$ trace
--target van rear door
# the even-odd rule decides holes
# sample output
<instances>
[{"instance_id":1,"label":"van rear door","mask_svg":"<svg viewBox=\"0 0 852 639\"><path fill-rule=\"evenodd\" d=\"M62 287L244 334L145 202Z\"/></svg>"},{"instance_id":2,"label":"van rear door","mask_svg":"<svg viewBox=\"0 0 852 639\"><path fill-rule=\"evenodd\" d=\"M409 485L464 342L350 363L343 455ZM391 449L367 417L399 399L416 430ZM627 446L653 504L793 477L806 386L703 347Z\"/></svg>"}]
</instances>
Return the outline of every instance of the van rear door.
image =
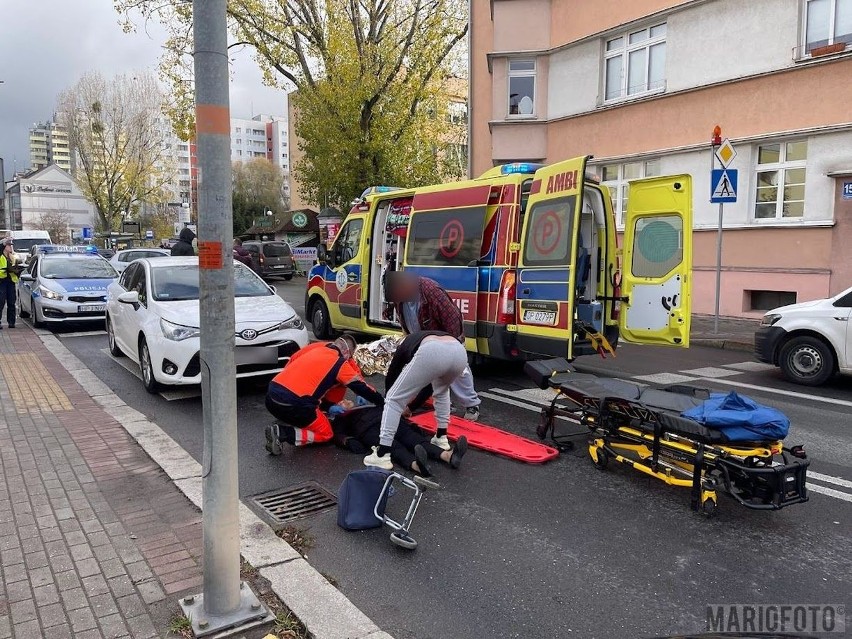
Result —
<instances>
[{"instance_id":1,"label":"van rear door","mask_svg":"<svg viewBox=\"0 0 852 639\"><path fill-rule=\"evenodd\" d=\"M627 342L688 347L689 341L691 305L692 231L692 180L689 174L651 178L629 183L628 209L626 213L622 272L622 293L624 300L619 318L619 336Z\"/></svg>"},{"instance_id":2,"label":"van rear door","mask_svg":"<svg viewBox=\"0 0 852 639\"><path fill-rule=\"evenodd\" d=\"M583 201L583 186L587 157L580 157L544 167L536 171L528 202L522 230L516 289L517 346L523 353L572 358L575 285L576 244Z\"/></svg>"}]
</instances>

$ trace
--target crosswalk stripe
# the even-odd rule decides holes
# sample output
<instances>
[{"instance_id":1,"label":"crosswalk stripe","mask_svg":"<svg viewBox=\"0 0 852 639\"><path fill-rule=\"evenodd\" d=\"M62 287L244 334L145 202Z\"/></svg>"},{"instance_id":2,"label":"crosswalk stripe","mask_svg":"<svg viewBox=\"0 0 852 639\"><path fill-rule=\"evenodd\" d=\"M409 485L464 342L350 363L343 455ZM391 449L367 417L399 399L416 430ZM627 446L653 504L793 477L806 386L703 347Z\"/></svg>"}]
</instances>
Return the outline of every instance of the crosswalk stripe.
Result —
<instances>
[{"instance_id":1,"label":"crosswalk stripe","mask_svg":"<svg viewBox=\"0 0 852 639\"><path fill-rule=\"evenodd\" d=\"M812 478L821 481L838 485L847 488L852 488L852 481L847 480L837 477L826 475L809 470L807 471L808 478Z\"/></svg>"},{"instance_id":2,"label":"crosswalk stripe","mask_svg":"<svg viewBox=\"0 0 852 639\"><path fill-rule=\"evenodd\" d=\"M714 379L715 383L722 384L775 394L831 404L848 407L852 407L852 401L845 400L804 393L797 392L784 389L778 389L724 379Z\"/></svg>"},{"instance_id":3,"label":"crosswalk stripe","mask_svg":"<svg viewBox=\"0 0 852 639\"><path fill-rule=\"evenodd\" d=\"M806 482L807 487L810 491L829 496L848 502L852 503L852 495L830 488L808 482Z\"/></svg>"}]
</instances>

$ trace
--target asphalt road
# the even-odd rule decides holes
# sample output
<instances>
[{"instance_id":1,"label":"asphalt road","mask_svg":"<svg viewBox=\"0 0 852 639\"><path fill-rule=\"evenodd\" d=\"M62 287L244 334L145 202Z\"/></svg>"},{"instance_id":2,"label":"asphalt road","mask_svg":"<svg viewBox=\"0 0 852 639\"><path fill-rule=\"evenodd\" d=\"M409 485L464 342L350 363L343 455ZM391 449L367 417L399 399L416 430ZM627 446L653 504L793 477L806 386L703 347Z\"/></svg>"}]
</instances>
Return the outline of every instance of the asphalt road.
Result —
<instances>
[{"instance_id":1,"label":"asphalt road","mask_svg":"<svg viewBox=\"0 0 852 639\"><path fill-rule=\"evenodd\" d=\"M620 466L599 473L580 449L539 467L472 450L460 471L438 468L441 491L427 493L412 531L420 546L411 554L390 544L387 529L348 534L337 527L333 510L298 522L317 542L308 559L384 629L399 639L514 637L644 637L705 630L706 606L712 603L839 603L850 604L852 507L852 380L846 379L816 390L786 384L776 372L751 362L749 354L701 348L674 350L643 346L623 346L615 359L581 358L579 368L650 383L686 381L722 390L736 389L784 411L793 423L787 444L804 443L811 458L811 501L776 512L750 511L724 498L715 519L707 519L690 511L688 490L671 488ZM265 382L238 385L240 493L245 498L313 479L334 493L348 471L361 468L361 457L329 447L285 451L281 457L269 457L263 447L263 429L270 419L263 406ZM106 335L79 333L73 328L60 331L63 342L127 403L151 417L198 460L202 451L202 403L194 391L149 396L130 368L106 354ZM532 438L542 395L524 378L518 366L499 364L477 373L477 387L483 394L483 421ZM304 280L276 283L280 294L302 311Z\"/></svg>"}]
</instances>

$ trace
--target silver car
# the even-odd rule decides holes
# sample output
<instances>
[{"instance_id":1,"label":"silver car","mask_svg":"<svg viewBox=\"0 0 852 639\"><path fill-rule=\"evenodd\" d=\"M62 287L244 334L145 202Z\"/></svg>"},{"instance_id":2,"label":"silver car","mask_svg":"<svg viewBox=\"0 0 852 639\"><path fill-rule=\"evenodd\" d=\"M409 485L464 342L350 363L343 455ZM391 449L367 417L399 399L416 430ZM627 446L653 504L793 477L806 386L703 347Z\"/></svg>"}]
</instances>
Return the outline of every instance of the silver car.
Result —
<instances>
[{"instance_id":1,"label":"silver car","mask_svg":"<svg viewBox=\"0 0 852 639\"><path fill-rule=\"evenodd\" d=\"M133 248L119 251L109 260L111 265L120 273L132 262L137 259L144 258L166 257L171 255L170 250L158 248Z\"/></svg>"},{"instance_id":2,"label":"silver car","mask_svg":"<svg viewBox=\"0 0 852 639\"><path fill-rule=\"evenodd\" d=\"M20 277L17 300L18 312L22 318L32 317L36 327L49 323L58 323L68 321L103 321L105 317L107 287L118 277L117 272L105 259L96 254L55 252L44 254L38 254L31 259L26 270Z\"/></svg>"}]
</instances>

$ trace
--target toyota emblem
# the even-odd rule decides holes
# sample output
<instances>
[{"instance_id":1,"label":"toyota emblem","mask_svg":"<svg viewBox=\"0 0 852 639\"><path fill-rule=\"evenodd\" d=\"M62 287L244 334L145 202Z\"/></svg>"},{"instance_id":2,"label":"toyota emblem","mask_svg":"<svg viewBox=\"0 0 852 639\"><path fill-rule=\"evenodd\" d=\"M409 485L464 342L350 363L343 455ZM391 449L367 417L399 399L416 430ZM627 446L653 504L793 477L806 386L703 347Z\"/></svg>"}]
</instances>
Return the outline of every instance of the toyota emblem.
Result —
<instances>
[{"instance_id":1,"label":"toyota emblem","mask_svg":"<svg viewBox=\"0 0 852 639\"><path fill-rule=\"evenodd\" d=\"M244 340L249 341L253 340L258 336L258 332L254 329L249 328L244 330L239 333L239 336Z\"/></svg>"}]
</instances>

